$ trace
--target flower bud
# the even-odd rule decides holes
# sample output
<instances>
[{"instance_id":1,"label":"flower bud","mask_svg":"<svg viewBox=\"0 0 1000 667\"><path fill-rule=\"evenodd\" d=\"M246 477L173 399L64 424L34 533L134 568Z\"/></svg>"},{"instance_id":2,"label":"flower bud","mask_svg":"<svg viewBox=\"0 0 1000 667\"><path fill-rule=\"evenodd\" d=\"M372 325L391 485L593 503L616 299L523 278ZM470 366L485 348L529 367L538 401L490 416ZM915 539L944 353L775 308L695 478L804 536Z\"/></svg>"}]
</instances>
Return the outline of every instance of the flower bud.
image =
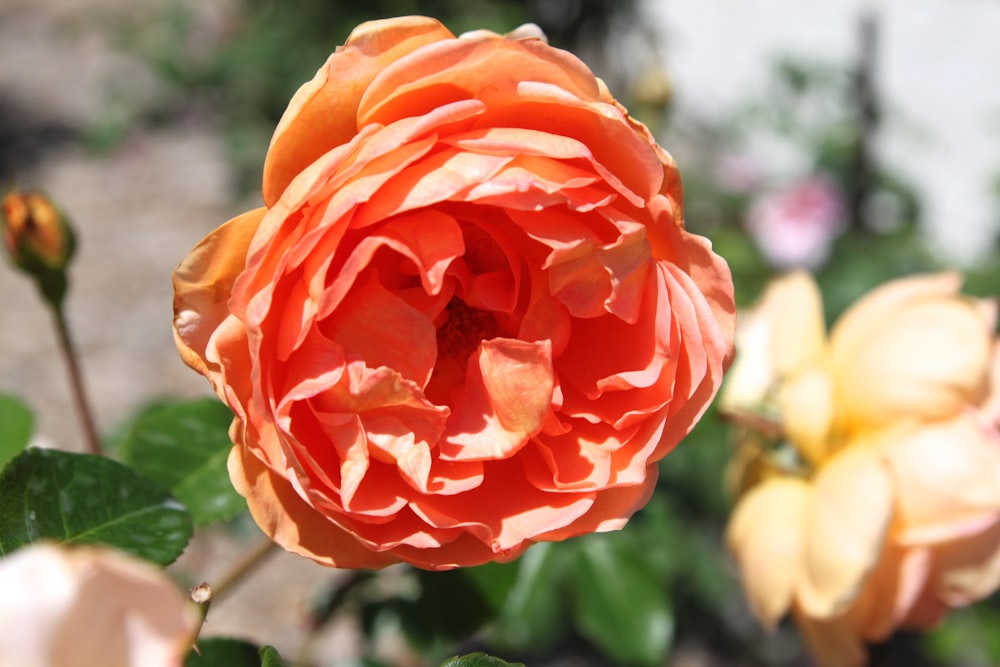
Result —
<instances>
[{"instance_id":1,"label":"flower bud","mask_svg":"<svg viewBox=\"0 0 1000 667\"><path fill-rule=\"evenodd\" d=\"M56 305L61 301L66 289L65 270L73 254L75 243L72 231L63 215L46 196L40 193L12 190L3 197L0 218L4 246L13 264L36 280L47 300Z\"/></svg>"}]
</instances>

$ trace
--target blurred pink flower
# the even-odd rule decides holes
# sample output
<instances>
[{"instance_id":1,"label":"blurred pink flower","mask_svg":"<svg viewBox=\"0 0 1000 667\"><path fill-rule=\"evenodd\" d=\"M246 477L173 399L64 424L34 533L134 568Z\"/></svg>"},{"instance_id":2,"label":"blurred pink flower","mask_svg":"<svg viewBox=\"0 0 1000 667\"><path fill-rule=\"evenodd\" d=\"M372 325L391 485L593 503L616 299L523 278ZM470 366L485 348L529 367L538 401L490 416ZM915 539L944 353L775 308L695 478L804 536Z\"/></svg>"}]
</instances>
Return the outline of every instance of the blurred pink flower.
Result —
<instances>
[{"instance_id":1,"label":"blurred pink flower","mask_svg":"<svg viewBox=\"0 0 1000 667\"><path fill-rule=\"evenodd\" d=\"M823 265L829 256L833 242L845 227L843 195L835 182L823 175L814 175L789 187L760 195L752 203L747 214L746 227L766 260L773 267L781 270L797 268L816 269Z\"/></svg>"},{"instance_id":2,"label":"blurred pink flower","mask_svg":"<svg viewBox=\"0 0 1000 667\"><path fill-rule=\"evenodd\" d=\"M722 408L737 416L757 406L779 425L786 443L773 450L754 446L754 457L738 457L741 494L727 528L727 543L735 558L751 608L763 625L771 628L787 613L791 613L820 666L854 667L867 662L865 643L885 641L897 628L930 628L951 608L967 605L992 593L1000 584L1000 433L997 428L1000 393L995 303L961 296L957 274L911 276L879 287L851 306L826 336L819 291L811 277L801 271L784 277L770 285L753 320L760 335L743 339L757 347L740 348L730 381L742 386L725 394ZM764 370L744 362L762 355L771 362ZM748 376L764 372L764 383Z\"/></svg>"}]
</instances>

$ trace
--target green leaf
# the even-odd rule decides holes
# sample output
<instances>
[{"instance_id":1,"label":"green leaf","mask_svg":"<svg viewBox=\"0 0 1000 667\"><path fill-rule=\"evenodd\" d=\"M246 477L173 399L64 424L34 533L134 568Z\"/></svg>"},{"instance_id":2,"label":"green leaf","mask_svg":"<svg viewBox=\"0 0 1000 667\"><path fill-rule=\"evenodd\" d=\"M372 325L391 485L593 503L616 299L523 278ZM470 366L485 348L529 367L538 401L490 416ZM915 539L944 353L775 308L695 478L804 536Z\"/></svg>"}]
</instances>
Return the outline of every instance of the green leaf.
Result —
<instances>
[{"instance_id":1,"label":"green leaf","mask_svg":"<svg viewBox=\"0 0 1000 667\"><path fill-rule=\"evenodd\" d=\"M524 667L522 663L510 663L503 660L480 652L475 653L453 657L442 663L440 667L502 667L506 666L515 667Z\"/></svg>"},{"instance_id":2,"label":"green leaf","mask_svg":"<svg viewBox=\"0 0 1000 667\"><path fill-rule=\"evenodd\" d=\"M260 667L285 667L285 664L278 652L273 646L264 646L259 650L260 663Z\"/></svg>"},{"instance_id":3,"label":"green leaf","mask_svg":"<svg viewBox=\"0 0 1000 667\"><path fill-rule=\"evenodd\" d=\"M564 586L575 551L574 542L557 543L541 543L534 545L519 559L517 577L500 610L496 625L495 639L498 644L524 651L538 652L550 647L559 641L567 627L567 618Z\"/></svg>"},{"instance_id":4,"label":"green leaf","mask_svg":"<svg viewBox=\"0 0 1000 667\"><path fill-rule=\"evenodd\" d=\"M28 445L33 429L34 416L30 410L21 400L14 396L4 394L0 394L0 468L22 451Z\"/></svg>"},{"instance_id":5,"label":"green leaf","mask_svg":"<svg viewBox=\"0 0 1000 667\"><path fill-rule=\"evenodd\" d=\"M579 631L621 665L654 666L663 664L672 638L673 620L664 587L644 560L642 552L622 533L592 535L581 539L572 588L574 595L573 615Z\"/></svg>"},{"instance_id":6,"label":"green leaf","mask_svg":"<svg viewBox=\"0 0 1000 667\"><path fill-rule=\"evenodd\" d=\"M137 416L121 445L120 454L122 461L167 488L191 513L195 525L199 526L231 518L245 509L245 501L234 489L229 479L226 463L232 446L227 430L233 418L231 411L216 399L199 399L185 402L160 403L149 407Z\"/></svg>"},{"instance_id":7,"label":"green leaf","mask_svg":"<svg viewBox=\"0 0 1000 667\"><path fill-rule=\"evenodd\" d=\"M0 475L0 554L5 554L31 542L47 539L68 543L99 543L112 546L162 565L170 564L185 548L192 534L191 518L187 511L162 488L123 465L105 457L44 449L30 448L13 459Z\"/></svg>"},{"instance_id":8,"label":"green leaf","mask_svg":"<svg viewBox=\"0 0 1000 667\"><path fill-rule=\"evenodd\" d=\"M199 639L197 643L200 655L193 651L189 653L185 662L185 667L262 667L263 650L259 652L256 646L246 641L227 638L210 638L208 639ZM272 664L280 666L281 662Z\"/></svg>"}]
</instances>

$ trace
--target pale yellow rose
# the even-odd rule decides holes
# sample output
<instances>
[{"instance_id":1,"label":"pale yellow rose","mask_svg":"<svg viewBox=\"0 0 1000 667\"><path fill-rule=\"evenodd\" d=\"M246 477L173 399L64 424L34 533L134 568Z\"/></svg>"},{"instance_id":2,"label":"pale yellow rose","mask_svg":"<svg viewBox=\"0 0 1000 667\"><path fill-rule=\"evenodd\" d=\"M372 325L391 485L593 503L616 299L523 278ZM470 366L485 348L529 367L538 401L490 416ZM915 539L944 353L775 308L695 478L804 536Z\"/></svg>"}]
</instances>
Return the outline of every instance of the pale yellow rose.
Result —
<instances>
[{"instance_id":1,"label":"pale yellow rose","mask_svg":"<svg viewBox=\"0 0 1000 667\"><path fill-rule=\"evenodd\" d=\"M786 442L774 449L758 448L758 457L772 469L740 497L726 532L752 610L764 626L770 628L790 612L819 663L825 667L861 665L867 661L866 644L884 641L897 628L926 628L934 625L949 608L966 605L991 594L1000 584L1000 434L997 429L995 309L992 303L960 296L958 277L952 274L917 276L891 282L867 295L842 315L828 337L814 325L823 313L818 291L806 274L794 274L771 286L763 301L773 331L767 342L774 380L769 387ZM798 320L781 314L775 302L799 313Z\"/></svg>"},{"instance_id":2,"label":"pale yellow rose","mask_svg":"<svg viewBox=\"0 0 1000 667\"><path fill-rule=\"evenodd\" d=\"M110 549L98 547L69 547L41 543L18 550L0 562L0 667L179 667L189 649L196 622L195 614L185 605L185 596L163 571L145 562Z\"/></svg>"}]
</instances>

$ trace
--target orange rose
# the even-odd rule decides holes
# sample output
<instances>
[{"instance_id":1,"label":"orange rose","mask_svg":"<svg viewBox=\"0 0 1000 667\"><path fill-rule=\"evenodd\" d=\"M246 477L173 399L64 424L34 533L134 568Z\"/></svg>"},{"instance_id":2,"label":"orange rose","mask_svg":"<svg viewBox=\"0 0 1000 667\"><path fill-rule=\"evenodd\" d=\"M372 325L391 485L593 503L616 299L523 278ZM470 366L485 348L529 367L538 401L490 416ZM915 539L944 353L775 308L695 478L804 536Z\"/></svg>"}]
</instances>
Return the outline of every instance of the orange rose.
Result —
<instances>
[{"instance_id":1,"label":"orange rose","mask_svg":"<svg viewBox=\"0 0 1000 667\"><path fill-rule=\"evenodd\" d=\"M578 59L535 38L509 39L483 30L456 38L432 18L410 17L364 23L295 96L276 130L264 166L264 207L237 217L205 238L175 270L175 333L183 360L207 377L235 414L230 474L260 526L283 547L323 564L340 567L378 567L402 560L432 570L513 559L532 543L619 528L652 494L659 461L691 429L716 392L730 353L734 311L730 273L706 240L684 231L679 178L673 161Z\"/></svg>"},{"instance_id":2,"label":"orange rose","mask_svg":"<svg viewBox=\"0 0 1000 667\"><path fill-rule=\"evenodd\" d=\"M190 648L197 621L196 615L186 603L184 595L164 571L134 557L103 547L69 547L40 543L19 550L0 561L0 665L7 667L95 667L179 667Z\"/></svg>"},{"instance_id":3,"label":"orange rose","mask_svg":"<svg viewBox=\"0 0 1000 667\"><path fill-rule=\"evenodd\" d=\"M995 304L959 296L959 278L952 274L917 276L891 282L861 299L840 318L826 340L819 293L810 276L794 273L771 286L751 320L758 334L741 339L761 345L756 351L742 348L732 379L744 389L726 391L735 400L728 408L738 414L750 409L752 388L767 384L746 374L742 359L770 358L770 389L757 392L758 404L776 415L788 443L773 450L762 449L742 470L748 491L740 498L726 531L754 613L769 628L790 610L822 666L843 667L866 663L865 643L884 641L896 628L926 628L934 625L948 608L966 605L991 593L1000 585L1000 433L997 429L999 391Z\"/></svg>"}]
</instances>

